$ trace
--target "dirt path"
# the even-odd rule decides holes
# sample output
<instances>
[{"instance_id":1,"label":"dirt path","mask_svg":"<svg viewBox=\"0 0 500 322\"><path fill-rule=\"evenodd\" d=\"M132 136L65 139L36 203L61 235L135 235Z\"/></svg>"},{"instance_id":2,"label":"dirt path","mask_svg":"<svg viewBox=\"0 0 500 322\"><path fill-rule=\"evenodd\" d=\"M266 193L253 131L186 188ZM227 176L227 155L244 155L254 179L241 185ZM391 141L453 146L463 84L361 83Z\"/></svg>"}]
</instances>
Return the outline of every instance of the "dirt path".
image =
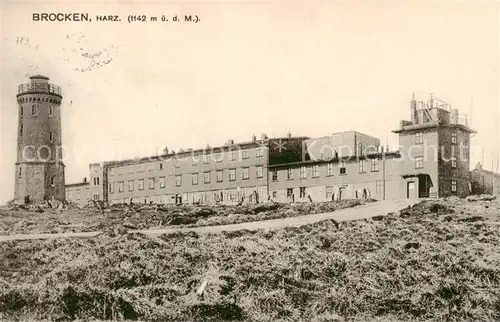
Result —
<instances>
[{"instance_id":1,"label":"dirt path","mask_svg":"<svg viewBox=\"0 0 500 322\"><path fill-rule=\"evenodd\" d=\"M215 233L225 231L268 229L278 229L286 227L296 227L325 220L332 219L339 221L344 221L368 218L380 215L385 215L389 213L398 211L412 205L417 204L420 200L400 200L396 201L383 201L371 203L357 207L338 210L334 212L325 213L270 220L218 226L212 226L188 228L169 228L154 230L133 230L147 235L154 236L179 232L193 231L199 233ZM92 232L72 233L42 234L27 234L25 235L19 234L0 236L0 242L15 240L46 239L51 238L86 237L93 237L98 235L102 232Z\"/></svg>"}]
</instances>

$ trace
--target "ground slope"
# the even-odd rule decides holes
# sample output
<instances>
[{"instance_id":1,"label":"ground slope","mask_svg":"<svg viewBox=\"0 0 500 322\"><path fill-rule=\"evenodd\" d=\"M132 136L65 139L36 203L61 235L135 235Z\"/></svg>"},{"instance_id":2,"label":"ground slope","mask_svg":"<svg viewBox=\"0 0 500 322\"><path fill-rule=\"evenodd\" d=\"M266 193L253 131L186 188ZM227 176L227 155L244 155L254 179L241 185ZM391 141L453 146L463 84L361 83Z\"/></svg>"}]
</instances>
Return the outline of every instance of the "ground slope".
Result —
<instances>
[{"instance_id":1,"label":"ground slope","mask_svg":"<svg viewBox=\"0 0 500 322\"><path fill-rule=\"evenodd\" d=\"M60 239L41 241L15 241L0 244L0 293L0 320L53 318L63 320L81 318L174 321L246 320L251 321L333 321L337 319L366 321L377 319L381 321L500 321L500 205L498 201L483 201L449 200L445 201L427 201L400 212L371 219L339 223L331 220L295 228L282 229L270 232L246 231L203 235L184 233L158 237L148 237L140 234L106 235L88 239ZM206 285L201 295L196 294L205 280Z\"/></svg>"}]
</instances>

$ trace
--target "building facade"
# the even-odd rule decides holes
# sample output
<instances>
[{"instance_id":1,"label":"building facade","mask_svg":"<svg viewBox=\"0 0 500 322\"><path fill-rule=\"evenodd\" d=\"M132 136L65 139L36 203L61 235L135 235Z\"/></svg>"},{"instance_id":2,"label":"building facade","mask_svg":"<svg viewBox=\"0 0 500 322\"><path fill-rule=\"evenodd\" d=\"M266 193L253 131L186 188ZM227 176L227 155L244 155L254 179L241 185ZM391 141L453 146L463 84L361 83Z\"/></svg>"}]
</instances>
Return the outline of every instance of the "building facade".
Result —
<instances>
[{"instance_id":1,"label":"building facade","mask_svg":"<svg viewBox=\"0 0 500 322\"><path fill-rule=\"evenodd\" d=\"M17 100L19 109L18 113L17 156L15 179L15 187L14 200L19 203L40 202L54 197L61 200L65 199L65 187L64 164L62 160L61 115L60 105L63 97L60 88L49 83L49 78L39 75L30 77L30 82L18 86Z\"/></svg>"},{"instance_id":2,"label":"building facade","mask_svg":"<svg viewBox=\"0 0 500 322\"><path fill-rule=\"evenodd\" d=\"M65 190L66 196L66 200L71 201L81 206L87 205L91 199L90 196L90 185L85 178L84 181L80 183L68 184Z\"/></svg>"},{"instance_id":3,"label":"building facade","mask_svg":"<svg viewBox=\"0 0 500 322\"><path fill-rule=\"evenodd\" d=\"M398 129L393 132L399 135L399 148L390 150L380 145L380 139L355 131L342 132L319 138L297 137L268 138L264 134L259 141L254 135L251 141L236 144L232 141L217 147L185 151L138 159L90 164L88 191L89 199L115 203L200 203L205 204L247 202L255 203L271 200L279 202L325 201L357 198L390 199L413 198L434 198L452 195L465 196L470 193L469 158L470 136L474 131L468 127L467 120L448 104L432 97L426 101L416 101L414 96L410 103L410 121L401 121ZM76 185L66 188L72 190L76 189Z\"/></svg>"},{"instance_id":4,"label":"building facade","mask_svg":"<svg viewBox=\"0 0 500 322\"><path fill-rule=\"evenodd\" d=\"M480 163L477 163L475 169L471 171L471 176L472 194L489 194L493 195L500 196L500 173L495 172L484 169Z\"/></svg>"}]
</instances>

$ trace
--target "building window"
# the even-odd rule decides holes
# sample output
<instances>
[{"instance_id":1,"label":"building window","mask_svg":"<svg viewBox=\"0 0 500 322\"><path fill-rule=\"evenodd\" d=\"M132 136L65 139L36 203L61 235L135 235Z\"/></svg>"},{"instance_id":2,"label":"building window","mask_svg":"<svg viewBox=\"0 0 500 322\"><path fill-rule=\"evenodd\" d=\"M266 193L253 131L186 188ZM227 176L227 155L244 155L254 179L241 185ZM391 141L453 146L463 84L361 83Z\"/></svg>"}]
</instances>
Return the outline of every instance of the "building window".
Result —
<instances>
[{"instance_id":1,"label":"building window","mask_svg":"<svg viewBox=\"0 0 500 322\"><path fill-rule=\"evenodd\" d=\"M300 167L299 174L300 179L305 179L307 176L307 170L305 166L301 166L303 167Z\"/></svg>"},{"instance_id":2,"label":"building window","mask_svg":"<svg viewBox=\"0 0 500 322\"><path fill-rule=\"evenodd\" d=\"M457 138L457 134L456 132L452 132L452 144L457 144L458 140Z\"/></svg>"},{"instance_id":3,"label":"building window","mask_svg":"<svg viewBox=\"0 0 500 322\"><path fill-rule=\"evenodd\" d=\"M382 194L383 190L383 181L376 181L376 194Z\"/></svg>"},{"instance_id":4,"label":"building window","mask_svg":"<svg viewBox=\"0 0 500 322\"><path fill-rule=\"evenodd\" d=\"M139 179L138 182L138 190L144 190L144 179Z\"/></svg>"},{"instance_id":5,"label":"building window","mask_svg":"<svg viewBox=\"0 0 500 322\"><path fill-rule=\"evenodd\" d=\"M421 156L415 158L415 168L418 169L424 168L423 167L423 157Z\"/></svg>"},{"instance_id":6,"label":"building window","mask_svg":"<svg viewBox=\"0 0 500 322\"><path fill-rule=\"evenodd\" d=\"M272 194L273 198L276 198L277 196L277 191L273 191Z\"/></svg>"},{"instance_id":7,"label":"building window","mask_svg":"<svg viewBox=\"0 0 500 322\"><path fill-rule=\"evenodd\" d=\"M198 173L192 173L191 175L192 181L192 185L197 185L198 183Z\"/></svg>"},{"instance_id":8,"label":"building window","mask_svg":"<svg viewBox=\"0 0 500 322\"><path fill-rule=\"evenodd\" d=\"M363 147L362 143L358 143L357 148L358 153L356 154L361 155L363 154Z\"/></svg>"},{"instance_id":9,"label":"building window","mask_svg":"<svg viewBox=\"0 0 500 322\"><path fill-rule=\"evenodd\" d=\"M119 192L123 192L124 190L124 182L122 181L123 182L119 182L118 185L118 190Z\"/></svg>"},{"instance_id":10,"label":"building window","mask_svg":"<svg viewBox=\"0 0 500 322\"><path fill-rule=\"evenodd\" d=\"M262 178L263 176L263 167L261 166L257 166L256 169L256 177L258 178Z\"/></svg>"},{"instance_id":11,"label":"building window","mask_svg":"<svg viewBox=\"0 0 500 322\"><path fill-rule=\"evenodd\" d=\"M256 150L256 157L262 157L263 155L263 149L262 147L258 147Z\"/></svg>"},{"instance_id":12,"label":"building window","mask_svg":"<svg viewBox=\"0 0 500 322\"><path fill-rule=\"evenodd\" d=\"M452 180L451 183L451 191L453 192L457 192L457 182L456 180Z\"/></svg>"},{"instance_id":13,"label":"building window","mask_svg":"<svg viewBox=\"0 0 500 322\"><path fill-rule=\"evenodd\" d=\"M93 196L93 200L99 200L100 197L99 194L94 194Z\"/></svg>"},{"instance_id":14,"label":"building window","mask_svg":"<svg viewBox=\"0 0 500 322\"><path fill-rule=\"evenodd\" d=\"M229 152L230 160L231 161L235 161L236 159L236 151L231 151Z\"/></svg>"},{"instance_id":15,"label":"building window","mask_svg":"<svg viewBox=\"0 0 500 322\"><path fill-rule=\"evenodd\" d=\"M312 177L315 178L319 177L319 166L317 165L313 165L312 170Z\"/></svg>"},{"instance_id":16,"label":"building window","mask_svg":"<svg viewBox=\"0 0 500 322\"><path fill-rule=\"evenodd\" d=\"M272 170L272 181L277 181L278 179L278 175L277 170Z\"/></svg>"},{"instance_id":17,"label":"building window","mask_svg":"<svg viewBox=\"0 0 500 322\"><path fill-rule=\"evenodd\" d=\"M160 184L160 188L165 188L166 186L166 177L160 177L159 180Z\"/></svg>"},{"instance_id":18,"label":"building window","mask_svg":"<svg viewBox=\"0 0 500 322\"><path fill-rule=\"evenodd\" d=\"M149 189L151 190L155 188L155 179L153 178L149 178Z\"/></svg>"},{"instance_id":19,"label":"building window","mask_svg":"<svg viewBox=\"0 0 500 322\"><path fill-rule=\"evenodd\" d=\"M372 173L374 171L379 171L378 160L379 159L371 159L371 169Z\"/></svg>"},{"instance_id":20,"label":"building window","mask_svg":"<svg viewBox=\"0 0 500 322\"><path fill-rule=\"evenodd\" d=\"M53 114L53 107L51 106L49 106L49 116L52 116Z\"/></svg>"},{"instance_id":21,"label":"building window","mask_svg":"<svg viewBox=\"0 0 500 322\"><path fill-rule=\"evenodd\" d=\"M452 168L456 168L457 166L457 162L456 157L452 157L451 160L451 164Z\"/></svg>"},{"instance_id":22,"label":"building window","mask_svg":"<svg viewBox=\"0 0 500 322\"><path fill-rule=\"evenodd\" d=\"M177 175L176 178L176 186L181 186L182 184L182 179L181 175Z\"/></svg>"},{"instance_id":23,"label":"building window","mask_svg":"<svg viewBox=\"0 0 500 322\"><path fill-rule=\"evenodd\" d=\"M109 185L109 191L110 193L114 193L114 186L111 182Z\"/></svg>"},{"instance_id":24,"label":"building window","mask_svg":"<svg viewBox=\"0 0 500 322\"><path fill-rule=\"evenodd\" d=\"M210 172L205 172L204 175L204 182L205 184L209 184L210 182Z\"/></svg>"},{"instance_id":25,"label":"building window","mask_svg":"<svg viewBox=\"0 0 500 322\"><path fill-rule=\"evenodd\" d=\"M20 165L19 168L18 177L21 178L22 176L22 168Z\"/></svg>"},{"instance_id":26,"label":"building window","mask_svg":"<svg viewBox=\"0 0 500 322\"><path fill-rule=\"evenodd\" d=\"M365 171L365 160L360 160L359 163L359 173L364 173Z\"/></svg>"},{"instance_id":27,"label":"building window","mask_svg":"<svg viewBox=\"0 0 500 322\"><path fill-rule=\"evenodd\" d=\"M230 181L234 181L236 178L236 169L229 169L229 179Z\"/></svg>"},{"instance_id":28,"label":"building window","mask_svg":"<svg viewBox=\"0 0 500 322\"><path fill-rule=\"evenodd\" d=\"M218 170L216 173L216 181L219 182L223 182L223 170Z\"/></svg>"},{"instance_id":29,"label":"building window","mask_svg":"<svg viewBox=\"0 0 500 322\"><path fill-rule=\"evenodd\" d=\"M23 124L20 124L20 135L23 135Z\"/></svg>"},{"instance_id":30,"label":"building window","mask_svg":"<svg viewBox=\"0 0 500 322\"><path fill-rule=\"evenodd\" d=\"M203 156L203 160L205 164L211 163L209 161L209 155L205 154Z\"/></svg>"},{"instance_id":31,"label":"building window","mask_svg":"<svg viewBox=\"0 0 500 322\"><path fill-rule=\"evenodd\" d=\"M345 162L343 161L340 162L339 172L342 176L342 174L346 174Z\"/></svg>"},{"instance_id":32,"label":"building window","mask_svg":"<svg viewBox=\"0 0 500 322\"><path fill-rule=\"evenodd\" d=\"M53 175L50 180L51 186L54 187L55 185L55 178Z\"/></svg>"},{"instance_id":33,"label":"building window","mask_svg":"<svg viewBox=\"0 0 500 322\"><path fill-rule=\"evenodd\" d=\"M178 168L180 167L180 160L181 159L177 158L175 160L175 167Z\"/></svg>"},{"instance_id":34,"label":"building window","mask_svg":"<svg viewBox=\"0 0 500 322\"><path fill-rule=\"evenodd\" d=\"M216 154L216 162L222 162L223 158L223 154L220 152Z\"/></svg>"},{"instance_id":35,"label":"building window","mask_svg":"<svg viewBox=\"0 0 500 322\"><path fill-rule=\"evenodd\" d=\"M249 168L247 167L242 169L243 171L243 175L242 175L244 180L249 179Z\"/></svg>"},{"instance_id":36,"label":"building window","mask_svg":"<svg viewBox=\"0 0 500 322\"><path fill-rule=\"evenodd\" d=\"M247 159L249 158L248 151L249 150L242 150L242 159Z\"/></svg>"},{"instance_id":37,"label":"building window","mask_svg":"<svg viewBox=\"0 0 500 322\"><path fill-rule=\"evenodd\" d=\"M287 169L287 180L289 180L293 179L293 170L291 169Z\"/></svg>"},{"instance_id":38,"label":"building window","mask_svg":"<svg viewBox=\"0 0 500 322\"><path fill-rule=\"evenodd\" d=\"M198 161L196 157L194 155L192 158L192 166L193 166L197 165L197 161Z\"/></svg>"},{"instance_id":39,"label":"building window","mask_svg":"<svg viewBox=\"0 0 500 322\"><path fill-rule=\"evenodd\" d=\"M306 194L306 188L304 187L300 187L299 192L300 198L305 198Z\"/></svg>"},{"instance_id":40,"label":"building window","mask_svg":"<svg viewBox=\"0 0 500 322\"><path fill-rule=\"evenodd\" d=\"M53 143L53 134L51 131L49 134L50 143Z\"/></svg>"},{"instance_id":41,"label":"building window","mask_svg":"<svg viewBox=\"0 0 500 322\"><path fill-rule=\"evenodd\" d=\"M333 174L333 165L332 163L328 163L327 166L327 176L332 176Z\"/></svg>"},{"instance_id":42,"label":"building window","mask_svg":"<svg viewBox=\"0 0 500 322\"><path fill-rule=\"evenodd\" d=\"M288 188L287 191L287 198L292 198L293 194L293 188Z\"/></svg>"},{"instance_id":43,"label":"building window","mask_svg":"<svg viewBox=\"0 0 500 322\"><path fill-rule=\"evenodd\" d=\"M95 186L99 185L99 177L94 177L93 182L94 180L94 185L97 185Z\"/></svg>"},{"instance_id":44,"label":"building window","mask_svg":"<svg viewBox=\"0 0 500 322\"><path fill-rule=\"evenodd\" d=\"M423 133L421 132L417 132L415 135L415 144L423 144Z\"/></svg>"},{"instance_id":45,"label":"building window","mask_svg":"<svg viewBox=\"0 0 500 322\"><path fill-rule=\"evenodd\" d=\"M22 117L24 113L23 110L23 106L21 106L20 109L20 114Z\"/></svg>"},{"instance_id":46,"label":"building window","mask_svg":"<svg viewBox=\"0 0 500 322\"><path fill-rule=\"evenodd\" d=\"M163 170L164 169L164 165L165 164L161 163L159 165L160 170Z\"/></svg>"},{"instance_id":47,"label":"building window","mask_svg":"<svg viewBox=\"0 0 500 322\"><path fill-rule=\"evenodd\" d=\"M35 115L37 110L35 105L33 105L32 108L32 115Z\"/></svg>"},{"instance_id":48,"label":"building window","mask_svg":"<svg viewBox=\"0 0 500 322\"><path fill-rule=\"evenodd\" d=\"M134 182L133 180L129 180L128 183L128 191L134 191Z\"/></svg>"}]
</instances>

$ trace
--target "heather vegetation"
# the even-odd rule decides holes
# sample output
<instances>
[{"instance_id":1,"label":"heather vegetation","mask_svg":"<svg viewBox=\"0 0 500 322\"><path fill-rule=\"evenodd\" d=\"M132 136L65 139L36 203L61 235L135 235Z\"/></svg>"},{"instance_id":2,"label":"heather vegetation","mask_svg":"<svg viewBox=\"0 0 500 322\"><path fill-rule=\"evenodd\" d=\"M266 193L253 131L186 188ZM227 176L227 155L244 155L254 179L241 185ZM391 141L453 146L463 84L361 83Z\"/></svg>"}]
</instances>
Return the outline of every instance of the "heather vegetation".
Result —
<instances>
[{"instance_id":1,"label":"heather vegetation","mask_svg":"<svg viewBox=\"0 0 500 322\"><path fill-rule=\"evenodd\" d=\"M13 241L0 244L0 315L1 321L14 319L97 320L123 319L151 321L438 321L500 321L500 203L496 200L479 200L471 201L454 199L424 202L399 212L366 220L345 222L325 221L310 225L273 231L242 231L218 234L181 233L156 237L149 237L136 233L100 236L86 239L56 239L41 241Z\"/></svg>"},{"instance_id":2,"label":"heather vegetation","mask_svg":"<svg viewBox=\"0 0 500 322\"><path fill-rule=\"evenodd\" d=\"M222 225L291 217L328 212L357 206L371 202L371 200L341 200L343 201L312 203L298 203L294 204L282 203L266 203L250 205L215 205L210 207L198 205L155 205L133 204L120 204L108 206L95 203L85 207L79 207L61 204L51 207L49 202L28 207L14 205L0 210L0 235L15 234L43 233L84 232L107 230L123 225L129 229L145 229L171 227L192 227Z\"/></svg>"}]
</instances>

